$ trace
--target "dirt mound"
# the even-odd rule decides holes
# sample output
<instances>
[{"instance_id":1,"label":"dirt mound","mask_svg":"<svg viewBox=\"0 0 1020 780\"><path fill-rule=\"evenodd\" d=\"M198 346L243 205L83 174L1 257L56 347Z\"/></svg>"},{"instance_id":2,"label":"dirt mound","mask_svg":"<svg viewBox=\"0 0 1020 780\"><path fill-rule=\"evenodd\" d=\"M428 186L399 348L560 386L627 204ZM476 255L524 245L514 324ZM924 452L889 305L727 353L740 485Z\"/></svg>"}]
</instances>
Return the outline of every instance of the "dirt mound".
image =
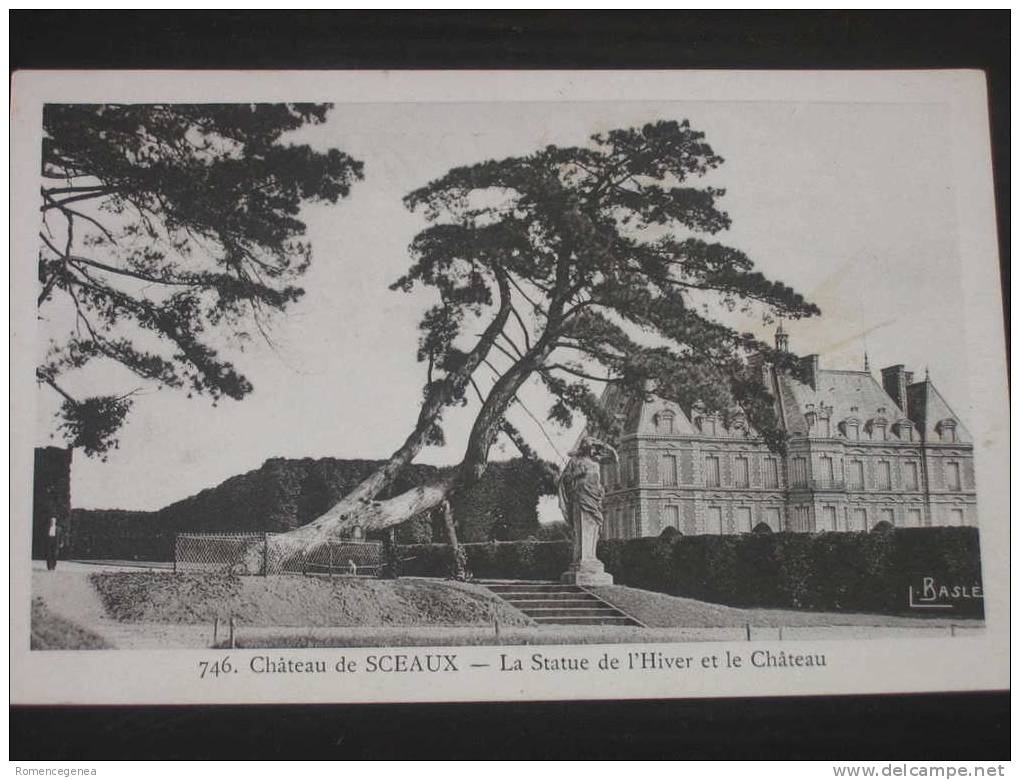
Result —
<instances>
[{"instance_id":1,"label":"dirt mound","mask_svg":"<svg viewBox=\"0 0 1020 780\"><path fill-rule=\"evenodd\" d=\"M162 623L206 623L231 617L248 626L410 626L429 625L466 626L491 624L495 615L503 625L528 625L530 620L482 588L459 583L408 578L392 581L349 578L333 579L293 576L245 577L223 575L173 574L157 572L94 573L90 578L110 616L120 621Z\"/></svg>"}]
</instances>

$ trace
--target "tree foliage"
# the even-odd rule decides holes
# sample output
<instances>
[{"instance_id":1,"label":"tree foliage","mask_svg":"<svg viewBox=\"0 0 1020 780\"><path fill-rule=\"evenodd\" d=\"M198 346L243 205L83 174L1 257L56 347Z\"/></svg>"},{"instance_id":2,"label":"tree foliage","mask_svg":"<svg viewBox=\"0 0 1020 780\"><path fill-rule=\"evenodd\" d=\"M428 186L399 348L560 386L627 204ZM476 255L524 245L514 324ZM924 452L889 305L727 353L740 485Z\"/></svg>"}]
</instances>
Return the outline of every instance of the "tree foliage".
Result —
<instances>
[{"instance_id":1,"label":"tree foliage","mask_svg":"<svg viewBox=\"0 0 1020 780\"><path fill-rule=\"evenodd\" d=\"M718 206L724 190L693 184L724 162L688 122L663 121L593 136L586 147L548 147L533 154L457 168L406 197L407 206L422 212L430 224L412 242L413 266L394 286L406 290L417 284L437 289L440 302L422 318L419 357L446 371L458 365L464 353L457 345L469 337L475 320L496 297L500 279L510 282L512 315L493 342L509 364L500 378L536 373L553 396L549 419L568 427L577 413L610 435L616 424L601 405L595 386L609 378L621 383L631 398L653 393L691 409L747 418L773 447L783 447L770 396L748 366L748 356L759 353L785 369L794 369L797 360L726 324L718 315L724 311L760 309L763 316L797 318L818 313L818 309L785 284L765 278L743 252L709 239L730 226L730 217Z\"/></svg>"},{"instance_id":2,"label":"tree foliage","mask_svg":"<svg viewBox=\"0 0 1020 780\"><path fill-rule=\"evenodd\" d=\"M69 443L97 455L116 445L115 435L131 404L124 396L98 396L76 400L56 383L63 374L101 359L115 362L146 381L212 397L241 399L253 389L249 380L211 345L211 331L221 327L244 341L252 326L265 336L266 318L297 300L304 291L295 284L312 260L299 212L304 202L338 203L361 176L362 164L335 148L319 153L308 146L285 143L284 134L326 120L328 104L212 104L52 105L45 106L43 121L39 316L60 315L60 308L69 309L74 325L66 336L53 339L36 378L60 390L64 398L59 425Z\"/></svg>"},{"instance_id":3,"label":"tree foliage","mask_svg":"<svg viewBox=\"0 0 1020 780\"><path fill-rule=\"evenodd\" d=\"M428 365L424 399L415 429L386 465L316 521L294 532L302 545L312 544L353 524L377 528L399 523L433 506L483 474L493 440L502 432L529 455L519 431L505 417L525 382L536 375L552 395L549 419L568 427L579 412L600 437L613 441L619 423L600 403L599 385L615 380L632 399L651 393L676 402L684 409L744 418L774 450L786 446L771 397L748 360L754 354L784 370L797 370L799 360L734 327L728 311L794 319L817 314L819 309L785 284L764 277L743 252L711 239L730 225L730 218L718 205L725 191L696 183L724 162L688 122L663 121L594 135L585 146L550 146L530 154L456 168L405 197L405 204L428 222L411 244L412 264L392 288L407 291L418 285L435 291L438 301L422 317L417 358ZM381 501L373 500L424 443L441 441L444 409L464 402L468 388L473 388L481 403L455 478ZM491 385L478 382L483 365L491 371Z\"/></svg>"}]
</instances>

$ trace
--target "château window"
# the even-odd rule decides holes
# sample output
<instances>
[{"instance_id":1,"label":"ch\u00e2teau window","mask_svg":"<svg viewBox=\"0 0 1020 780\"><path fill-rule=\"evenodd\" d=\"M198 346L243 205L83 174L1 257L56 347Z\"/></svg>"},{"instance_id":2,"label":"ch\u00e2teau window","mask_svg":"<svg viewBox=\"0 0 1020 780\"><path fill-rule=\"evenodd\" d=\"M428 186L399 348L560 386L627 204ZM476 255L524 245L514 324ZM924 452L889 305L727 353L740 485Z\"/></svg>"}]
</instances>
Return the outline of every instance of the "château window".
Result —
<instances>
[{"instance_id":1,"label":"ch\u00e2teau window","mask_svg":"<svg viewBox=\"0 0 1020 780\"><path fill-rule=\"evenodd\" d=\"M750 533L751 529L751 524L752 512L750 507L737 507L735 515L735 529L737 533Z\"/></svg>"},{"instance_id":2,"label":"ch\u00e2teau window","mask_svg":"<svg viewBox=\"0 0 1020 780\"><path fill-rule=\"evenodd\" d=\"M834 461L831 456L822 456L821 460L822 472L822 479L825 480L825 486L830 487L835 483L835 474Z\"/></svg>"},{"instance_id":3,"label":"ch\u00e2teau window","mask_svg":"<svg viewBox=\"0 0 1020 780\"><path fill-rule=\"evenodd\" d=\"M880 509L880 524L884 523L890 526L894 526L894 511L889 508Z\"/></svg>"},{"instance_id":4,"label":"ch\u00e2teau window","mask_svg":"<svg viewBox=\"0 0 1020 780\"><path fill-rule=\"evenodd\" d=\"M864 487L864 475L863 462L859 460L851 460L849 463L849 471L848 480L850 489L862 490Z\"/></svg>"},{"instance_id":5,"label":"ch\u00e2teau window","mask_svg":"<svg viewBox=\"0 0 1020 780\"><path fill-rule=\"evenodd\" d=\"M964 510L960 508L953 508L950 512L950 524L956 526L961 526L965 525L964 516Z\"/></svg>"},{"instance_id":6,"label":"ch\u00e2teau window","mask_svg":"<svg viewBox=\"0 0 1020 780\"><path fill-rule=\"evenodd\" d=\"M747 457L737 457L735 461L735 486L744 488L749 487L749 462Z\"/></svg>"},{"instance_id":7,"label":"ch\u00e2teau window","mask_svg":"<svg viewBox=\"0 0 1020 780\"><path fill-rule=\"evenodd\" d=\"M657 432L662 435L673 435L675 431L674 429L675 417L674 412L666 410L658 413L656 421L657 427Z\"/></svg>"},{"instance_id":8,"label":"ch\u00e2teau window","mask_svg":"<svg viewBox=\"0 0 1020 780\"><path fill-rule=\"evenodd\" d=\"M705 532L708 534L714 534L718 535L722 533L722 511L721 507L709 507L707 511Z\"/></svg>"},{"instance_id":9,"label":"ch\u00e2teau window","mask_svg":"<svg viewBox=\"0 0 1020 780\"><path fill-rule=\"evenodd\" d=\"M765 521L772 530L776 532L782 531L781 513L780 508L770 507L765 509Z\"/></svg>"},{"instance_id":10,"label":"ch\u00e2teau window","mask_svg":"<svg viewBox=\"0 0 1020 780\"><path fill-rule=\"evenodd\" d=\"M960 464L955 462L949 462L947 465L947 486L949 490L956 491L961 491L961 483Z\"/></svg>"},{"instance_id":11,"label":"ch\u00e2teau window","mask_svg":"<svg viewBox=\"0 0 1020 780\"><path fill-rule=\"evenodd\" d=\"M811 529L810 514L810 508L806 506L797 506L794 511L794 531L801 532L809 532Z\"/></svg>"},{"instance_id":12,"label":"ch\u00e2teau window","mask_svg":"<svg viewBox=\"0 0 1020 780\"><path fill-rule=\"evenodd\" d=\"M662 458L662 476L663 484L669 486L676 486L678 483L678 470L677 457L674 455L664 455Z\"/></svg>"},{"instance_id":13,"label":"ch\u00e2teau window","mask_svg":"<svg viewBox=\"0 0 1020 780\"><path fill-rule=\"evenodd\" d=\"M887 490L891 489L891 465L889 461L879 461L877 470L878 478L878 488L882 490Z\"/></svg>"},{"instance_id":14,"label":"ch\u00e2teau window","mask_svg":"<svg viewBox=\"0 0 1020 780\"><path fill-rule=\"evenodd\" d=\"M807 462L805 457L795 457L792 462L793 468L793 479L792 481L794 486L805 486L807 483Z\"/></svg>"},{"instance_id":15,"label":"ch\u00e2teau window","mask_svg":"<svg viewBox=\"0 0 1020 780\"><path fill-rule=\"evenodd\" d=\"M815 530L822 531L836 531L836 508L833 506L827 506L823 507L822 518L821 526Z\"/></svg>"},{"instance_id":16,"label":"ch\u00e2teau window","mask_svg":"<svg viewBox=\"0 0 1020 780\"><path fill-rule=\"evenodd\" d=\"M907 527L921 527L922 523L922 514L920 509L912 508L907 510L906 517L906 523Z\"/></svg>"},{"instance_id":17,"label":"ch\u00e2teau window","mask_svg":"<svg viewBox=\"0 0 1020 780\"><path fill-rule=\"evenodd\" d=\"M867 513L865 508L854 508L852 513L853 519L853 530L858 531L863 531L867 530Z\"/></svg>"},{"instance_id":18,"label":"ch\u00e2teau window","mask_svg":"<svg viewBox=\"0 0 1020 780\"><path fill-rule=\"evenodd\" d=\"M779 486L779 479L778 460L773 457L766 457L764 464L764 488L777 489Z\"/></svg>"},{"instance_id":19,"label":"ch\u00e2teau window","mask_svg":"<svg viewBox=\"0 0 1020 780\"><path fill-rule=\"evenodd\" d=\"M950 419L939 421L936 426L936 430L940 437L940 441L947 443L954 443L957 441L956 432L956 424L954 420Z\"/></svg>"},{"instance_id":20,"label":"ch\u00e2teau window","mask_svg":"<svg viewBox=\"0 0 1020 780\"><path fill-rule=\"evenodd\" d=\"M720 464L718 456L708 456L705 460L705 484L709 487L716 487L720 486Z\"/></svg>"},{"instance_id":21,"label":"ch\u00e2teau window","mask_svg":"<svg viewBox=\"0 0 1020 780\"><path fill-rule=\"evenodd\" d=\"M680 510L679 506L673 505L668 505L664 507L665 511L663 521L663 527L669 527L680 530Z\"/></svg>"},{"instance_id":22,"label":"ch\u00e2teau window","mask_svg":"<svg viewBox=\"0 0 1020 780\"><path fill-rule=\"evenodd\" d=\"M831 436L830 418L820 418L818 422L818 436L822 438L830 438Z\"/></svg>"},{"instance_id":23,"label":"ch\u00e2teau window","mask_svg":"<svg viewBox=\"0 0 1020 780\"><path fill-rule=\"evenodd\" d=\"M905 483L904 487L906 490L915 491L919 489L918 470L918 465L914 462L908 462L904 464L904 479Z\"/></svg>"},{"instance_id":24,"label":"ch\u00e2teau window","mask_svg":"<svg viewBox=\"0 0 1020 780\"><path fill-rule=\"evenodd\" d=\"M698 427L701 432L702 433L707 436L716 436L716 419L709 417L701 417L698 421Z\"/></svg>"}]
</instances>

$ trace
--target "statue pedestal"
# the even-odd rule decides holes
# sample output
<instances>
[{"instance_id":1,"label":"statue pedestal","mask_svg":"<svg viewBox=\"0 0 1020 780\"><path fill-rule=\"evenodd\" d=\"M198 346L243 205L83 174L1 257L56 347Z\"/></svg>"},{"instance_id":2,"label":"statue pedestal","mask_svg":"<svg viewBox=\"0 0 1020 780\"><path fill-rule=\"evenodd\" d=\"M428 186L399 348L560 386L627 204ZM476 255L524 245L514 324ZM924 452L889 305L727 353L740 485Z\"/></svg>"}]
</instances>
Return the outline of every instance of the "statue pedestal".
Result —
<instances>
[{"instance_id":1,"label":"statue pedestal","mask_svg":"<svg viewBox=\"0 0 1020 780\"><path fill-rule=\"evenodd\" d=\"M614 583L614 577L605 571L603 563L597 559L586 559L571 564L568 570L561 575L561 582L565 584L573 584L585 586L592 585L610 585Z\"/></svg>"}]
</instances>

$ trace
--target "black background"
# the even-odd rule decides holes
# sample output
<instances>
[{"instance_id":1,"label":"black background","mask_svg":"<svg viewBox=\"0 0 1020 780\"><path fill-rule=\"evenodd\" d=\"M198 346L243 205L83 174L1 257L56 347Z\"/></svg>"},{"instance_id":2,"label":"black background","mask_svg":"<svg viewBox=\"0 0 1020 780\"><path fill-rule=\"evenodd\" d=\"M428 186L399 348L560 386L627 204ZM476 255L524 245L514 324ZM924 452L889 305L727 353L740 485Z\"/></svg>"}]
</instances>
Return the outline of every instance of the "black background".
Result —
<instances>
[{"instance_id":1,"label":"black background","mask_svg":"<svg viewBox=\"0 0 1020 780\"><path fill-rule=\"evenodd\" d=\"M10 68L212 68L319 69L352 68L529 68L779 68L783 69L978 68L988 75L1006 325L1009 317L1009 12L288 12L11 12L10 17ZM11 759L212 758L494 758L960 759L993 760L1009 758L1009 694L1004 692L958 694L668 701L443 705L11 708ZM917 642L918 662L923 662L924 642Z\"/></svg>"}]
</instances>

